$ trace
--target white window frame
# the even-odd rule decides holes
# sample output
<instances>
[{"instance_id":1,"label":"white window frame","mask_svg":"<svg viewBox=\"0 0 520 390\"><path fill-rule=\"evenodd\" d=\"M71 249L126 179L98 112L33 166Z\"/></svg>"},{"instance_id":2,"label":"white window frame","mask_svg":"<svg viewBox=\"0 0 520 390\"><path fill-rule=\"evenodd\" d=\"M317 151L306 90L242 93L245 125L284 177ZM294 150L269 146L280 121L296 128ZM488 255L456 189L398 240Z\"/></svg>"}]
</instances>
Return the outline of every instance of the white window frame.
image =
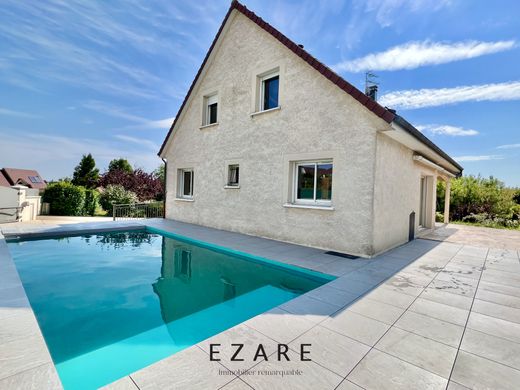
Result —
<instances>
[{"instance_id":1,"label":"white window frame","mask_svg":"<svg viewBox=\"0 0 520 390\"><path fill-rule=\"evenodd\" d=\"M204 104L203 109L203 119L202 126L210 126L218 124L219 114L219 104L218 93L216 92L211 94L204 96L203 103ZM212 123L210 123L210 105L216 103L217 105L217 115L216 122Z\"/></svg>"},{"instance_id":2,"label":"white window frame","mask_svg":"<svg viewBox=\"0 0 520 390\"><path fill-rule=\"evenodd\" d=\"M316 199L317 185L317 165L322 164L332 164L333 175L334 177L334 164L332 159L321 159L319 160L309 160L295 161L293 164L293 195L292 200L294 204L307 205L325 206L332 207L332 200L321 200ZM298 174L299 170L298 167L303 165L314 165L315 172L314 179L313 199L298 199Z\"/></svg>"},{"instance_id":3,"label":"white window frame","mask_svg":"<svg viewBox=\"0 0 520 390\"><path fill-rule=\"evenodd\" d=\"M227 178L226 187L236 187L236 188L240 187L240 164L234 163L227 165ZM238 169L238 180L236 184L232 184L230 181L230 175L232 166L233 167L237 167Z\"/></svg>"},{"instance_id":4,"label":"white window frame","mask_svg":"<svg viewBox=\"0 0 520 390\"><path fill-rule=\"evenodd\" d=\"M280 108L280 74L279 70L276 70L263 75L258 76L259 80L259 88L258 107L257 106L258 112L273 110ZM265 84L265 81L272 78L277 76L279 77L278 86L278 102L277 106L269 109L264 109Z\"/></svg>"},{"instance_id":5,"label":"white window frame","mask_svg":"<svg viewBox=\"0 0 520 390\"><path fill-rule=\"evenodd\" d=\"M194 172L193 168L180 168L182 169L178 169L178 189L177 194L178 198L185 199L193 199L194 188L193 183L194 185ZM184 194L184 177L186 172L191 172L190 179L190 186L191 194L189 195Z\"/></svg>"}]
</instances>

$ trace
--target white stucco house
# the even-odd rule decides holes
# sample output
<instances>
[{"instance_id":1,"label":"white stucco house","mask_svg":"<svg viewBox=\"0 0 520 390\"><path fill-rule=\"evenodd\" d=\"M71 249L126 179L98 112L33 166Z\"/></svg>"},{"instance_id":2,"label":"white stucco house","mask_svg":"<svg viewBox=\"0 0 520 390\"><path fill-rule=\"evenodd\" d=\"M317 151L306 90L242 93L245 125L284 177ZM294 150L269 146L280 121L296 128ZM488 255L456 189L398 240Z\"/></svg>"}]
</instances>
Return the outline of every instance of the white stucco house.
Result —
<instances>
[{"instance_id":1,"label":"white stucco house","mask_svg":"<svg viewBox=\"0 0 520 390\"><path fill-rule=\"evenodd\" d=\"M435 223L436 183L441 179L448 183L446 208L449 208L449 181L464 169L403 118L368 97L240 3L234 0L183 102L159 153L167 164L166 218L368 257L408 241L422 228L433 228Z\"/></svg>"}]
</instances>

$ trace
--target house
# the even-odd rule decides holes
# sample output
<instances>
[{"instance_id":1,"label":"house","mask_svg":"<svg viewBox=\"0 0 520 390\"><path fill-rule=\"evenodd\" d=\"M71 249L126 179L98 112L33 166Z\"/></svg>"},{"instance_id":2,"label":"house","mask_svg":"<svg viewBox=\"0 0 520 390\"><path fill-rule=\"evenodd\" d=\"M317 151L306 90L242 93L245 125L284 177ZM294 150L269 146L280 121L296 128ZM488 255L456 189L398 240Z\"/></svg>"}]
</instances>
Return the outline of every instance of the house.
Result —
<instances>
[{"instance_id":1,"label":"house","mask_svg":"<svg viewBox=\"0 0 520 390\"><path fill-rule=\"evenodd\" d=\"M432 229L435 223L436 187L438 179L447 182L446 212L449 208L450 179L461 174L462 167L396 112L378 104L237 1L233 2L183 102L159 153L167 165L166 218L362 256L369 257L412 239L420 229Z\"/></svg>"},{"instance_id":2,"label":"house","mask_svg":"<svg viewBox=\"0 0 520 390\"><path fill-rule=\"evenodd\" d=\"M10 186L20 184L30 188L42 190L46 188L46 182L42 178L39 173L35 170L20 169L14 168L4 168L0 170L0 186Z\"/></svg>"}]
</instances>

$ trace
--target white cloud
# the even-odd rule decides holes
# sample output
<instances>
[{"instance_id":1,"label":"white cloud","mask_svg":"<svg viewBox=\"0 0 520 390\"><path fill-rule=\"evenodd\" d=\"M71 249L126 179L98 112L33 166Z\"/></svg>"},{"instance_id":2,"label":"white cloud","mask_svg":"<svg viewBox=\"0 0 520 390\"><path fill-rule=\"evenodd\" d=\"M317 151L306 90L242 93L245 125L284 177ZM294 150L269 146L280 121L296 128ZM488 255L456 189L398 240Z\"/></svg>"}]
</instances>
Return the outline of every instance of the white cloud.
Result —
<instances>
[{"instance_id":1,"label":"white cloud","mask_svg":"<svg viewBox=\"0 0 520 390\"><path fill-rule=\"evenodd\" d=\"M470 162L479 161L498 160L503 159L503 157L499 155L466 155L468 156L464 156L454 157L455 160L459 162Z\"/></svg>"},{"instance_id":2,"label":"white cloud","mask_svg":"<svg viewBox=\"0 0 520 390\"><path fill-rule=\"evenodd\" d=\"M32 118L36 118L40 116L29 113L12 110L0 107L0 115L10 116L19 117Z\"/></svg>"},{"instance_id":3,"label":"white cloud","mask_svg":"<svg viewBox=\"0 0 520 390\"><path fill-rule=\"evenodd\" d=\"M451 88L431 89L407 90L391 92L383 95L380 99L380 103L385 106L393 108L412 109L445 105L471 101L495 101L516 100L520 99L520 81L513 82L455 87Z\"/></svg>"},{"instance_id":4,"label":"white cloud","mask_svg":"<svg viewBox=\"0 0 520 390\"><path fill-rule=\"evenodd\" d=\"M513 149L520 148L520 143L516 143L518 144L507 144L498 146L497 149Z\"/></svg>"},{"instance_id":5,"label":"white cloud","mask_svg":"<svg viewBox=\"0 0 520 390\"><path fill-rule=\"evenodd\" d=\"M139 138L121 134L119 134L114 136L114 138L130 143L131 143L147 147L148 148L157 152L159 151L159 145L158 145L154 142L147 139Z\"/></svg>"},{"instance_id":6,"label":"white cloud","mask_svg":"<svg viewBox=\"0 0 520 390\"><path fill-rule=\"evenodd\" d=\"M485 42L477 41L472 41L452 43L445 43L425 41L421 42L411 42L396 46L382 52L369 54L363 57L347 61L337 64L334 68L339 71L360 72L368 70L375 70L390 71L404 69L414 69L422 66L442 64L481 56L511 49L516 45L515 41L510 40L508 41Z\"/></svg>"},{"instance_id":7,"label":"white cloud","mask_svg":"<svg viewBox=\"0 0 520 390\"><path fill-rule=\"evenodd\" d=\"M438 135L459 136L472 136L480 134L477 130L469 129L465 129L461 127L446 125L429 124L425 125L416 126L416 128L422 132L428 132L432 134Z\"/></svg>"}]
</instances>

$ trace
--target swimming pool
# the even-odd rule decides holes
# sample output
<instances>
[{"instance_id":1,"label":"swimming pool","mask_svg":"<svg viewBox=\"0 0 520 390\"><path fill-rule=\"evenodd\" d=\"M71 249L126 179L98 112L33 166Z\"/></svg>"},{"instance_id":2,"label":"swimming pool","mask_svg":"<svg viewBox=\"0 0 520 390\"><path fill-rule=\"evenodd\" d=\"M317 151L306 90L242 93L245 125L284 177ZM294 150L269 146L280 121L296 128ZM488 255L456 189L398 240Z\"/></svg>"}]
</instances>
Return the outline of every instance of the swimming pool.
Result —
<instances>
[{"instance_id":1,"label":"swimming pool","mask_svg":"<svg viewBox=\"0 0 520 390\"><path fill-rule=\"evenodd\" d=\"M192 345L330 281L333 277L241 253L152 228L146 230L104 233L30 240L8 240L8 246L60 377L65 389L93 389L109 383Z\"/></svg>"}]
</instances>

